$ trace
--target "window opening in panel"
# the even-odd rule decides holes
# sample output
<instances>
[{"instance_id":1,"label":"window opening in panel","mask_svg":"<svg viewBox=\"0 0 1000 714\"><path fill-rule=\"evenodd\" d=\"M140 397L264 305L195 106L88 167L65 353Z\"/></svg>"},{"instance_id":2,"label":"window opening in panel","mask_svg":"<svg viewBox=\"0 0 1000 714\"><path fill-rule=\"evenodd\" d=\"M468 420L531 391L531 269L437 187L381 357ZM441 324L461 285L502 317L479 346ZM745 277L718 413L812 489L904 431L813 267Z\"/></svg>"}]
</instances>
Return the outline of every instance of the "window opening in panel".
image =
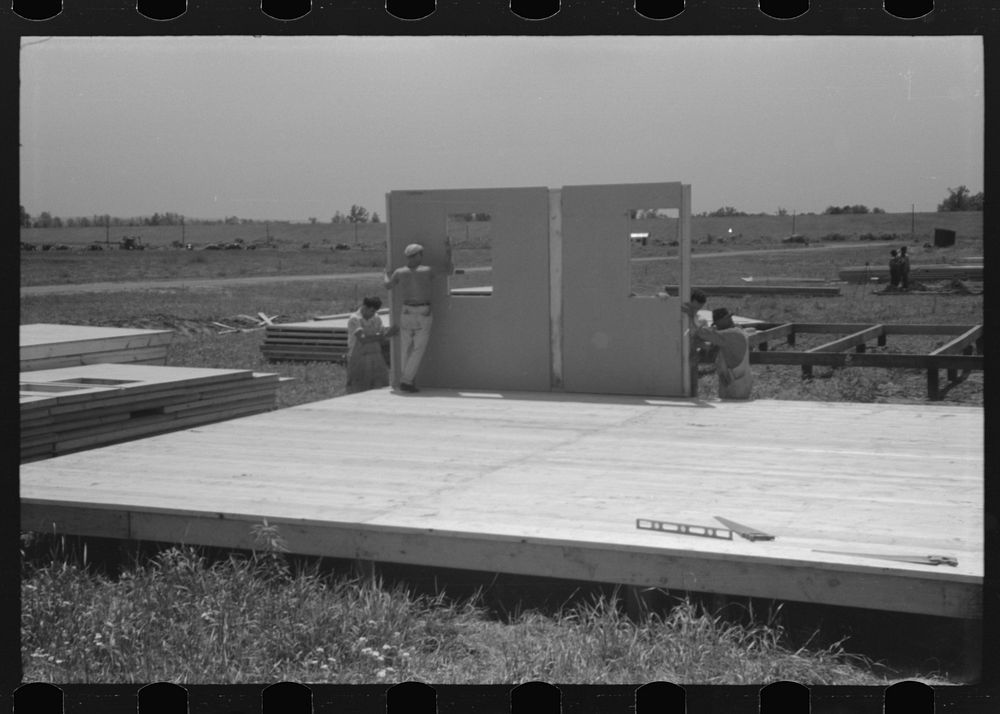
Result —
<instances>
[{"instance_id":1,"label":"window opening in panel","mask_svg":"<svg viewBox=\"0 0 1000 714\"><path fill-rule=\"evenodd\" d=\"M478 210L464 213L454 213L447 216L446 233L451 252L453 270L448 279L449 294L458 297L487 297L492 295L492 274L491 213L487 210Z\"/></svg>"},{"instance_id":2,"label":"window opening in panel","mask_svg":"<svg viewBox=\"0 0 1000 714\"><path fill-rule=\"evenodd\" d=\"M622 239L627 240L629 245L630 297L652 297L666 292L675 294L680 281L680 231L679 210L675 208L634 208L627 211L627 228Z\"/></svg>"}]
</instances>

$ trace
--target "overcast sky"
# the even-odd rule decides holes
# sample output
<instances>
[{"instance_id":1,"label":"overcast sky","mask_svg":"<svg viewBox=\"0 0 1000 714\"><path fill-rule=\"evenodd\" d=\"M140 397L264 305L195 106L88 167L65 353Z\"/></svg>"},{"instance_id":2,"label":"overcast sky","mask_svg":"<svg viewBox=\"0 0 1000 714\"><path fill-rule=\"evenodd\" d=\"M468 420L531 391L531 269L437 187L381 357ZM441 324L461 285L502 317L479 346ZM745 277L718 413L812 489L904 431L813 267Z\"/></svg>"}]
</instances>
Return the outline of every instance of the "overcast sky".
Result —
<instances>
[{"instance_id":1,"label":"overcast sky","mask_svg":"<svg viewBox=\"0 0 1000 714\"><path fill-rule=\"evenodd\" d=\"M979 37L269 37L23 38L21 54L21 203L32 216L44 211L63 218L108 213L120 217L172 212L190 217L325 220L357 203L384 216L385 194L389 190L536 186L673 181L691 184L694 213L730 206L748 212L821 212L829 205L862 204L892 212L933 211L951 186L983 191L983 47Z\"/></svg>"}]
</instances>

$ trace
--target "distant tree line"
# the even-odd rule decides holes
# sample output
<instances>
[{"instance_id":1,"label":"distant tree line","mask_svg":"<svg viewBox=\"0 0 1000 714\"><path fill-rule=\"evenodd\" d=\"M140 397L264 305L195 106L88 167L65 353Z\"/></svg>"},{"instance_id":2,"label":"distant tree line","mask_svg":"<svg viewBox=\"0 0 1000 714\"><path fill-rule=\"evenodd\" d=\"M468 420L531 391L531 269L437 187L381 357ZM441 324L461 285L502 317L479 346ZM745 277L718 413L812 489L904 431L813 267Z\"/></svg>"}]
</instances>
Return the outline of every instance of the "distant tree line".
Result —
<instances>
[{"instance_id":1,"label":"distant tree line","mask_svg":"<svg viewBox=\"0 0 1000 714\"><path fill-rule=\"evenodd\" d=\"M260 221L232 216L221 219L192 219L173 212L155 213L151 216L143 216L121 217L108 214L77 217L61 218L44 211L33 217L21 205L20 210L20 226L24 228L98 227L130 227L184 225L241 225L257 223L272 223L276 221Z\"/></svg>"},{"instance_id":2,"label":"distant tree line","mask_svg":"<svg viewBox=\"0 0 1000 714\"><path fill-rule=\"evenodd\" d=\"M65 218L54 216L49 211L44 211L35 216L30 215L22 205L20 209L20 227L26 228L99 227L132 227L186 225L241 225L286 223L289 221L262 220L228 216L221 219L203 219L189 218L173 212L155 213L151 216L141 216L121 217L108 214ZM363 206L353 205L347 215L337 212L332 219L331 223L380 223L381 219L376 211L370 214ZM317 219L312 217L308 219L313 224L317 223Z\"/></svg>"},{"instance_id":3,"label":"distant tree line","mask_svg":"<svg viewBox=\"0 0 1000 714\"><path fill-rule=\"evenodd\" d=\"M983 191L973 195L966 186L962 185L954 189L950 188L947 189L949 194L937 208L937 212L966 211L983 211L985 200Z\"/></svg>"},{"instance_id":4,"label":"distant tree line","mask_svg":"<svg viewBox=\"0 0 1000 714\"><path fill-rule=\"evenodd\" d=\"M867 213L877 214L886 213L883 209L876 207L869 209L866 205L858 205L830 206L824 210L824 214L829 215L852 214L869 214Z\"/></svg>"},{"instance_id":5,"label":"distant tree line","mask_svg":"<svg viewBox=\"0 0 1000 714\"><path fill-rule=\"evenodd\" d=\"M173 212L155 213L151 216L118 217L107 214L78 217L62 218L43 211L35 217L31 216L22 205L20 209L20 227L27 228L95 227L113 226L117 227L191 225L242 225L268 223L280 223L284 221L259 220L229 216L222 219L192 219ZM948 196L937 207L937 212L968 211L984 211L984 192L973 194L964 184L955 188L948 188ZM364 207L354 203L346 214L338 210L330 221L334 224L381 223L378 212L370 212ZM885 213L883 209L876 207L870 209L864 205L829 206L822 212L827 215ZM772 215L765 212L754 214L741 211L729 206L723 206L713 211L696 214L701 217L722 217L761 216ZM632 209L628 213L630 219L655 219L672 217L662 209ZM490 214L485 212L470 212L463 214L453 214L451 218L468 222L492 220ZM786 217L788 210L779 207L776 215ZM316 224L318 219L310 216L309 223Z\"/></svg>"},{"instance_id":6,"label":"distant tree line","mask_svg":"<svg viewBox=\"0 0 1000 714\"><path fill-rule=\"evenodd\" d=\"M381 222L377 212L372 212L370 216L368 211L365 207L354 204L346 215L337 210L331 220L331 223L336 224L351 223L351 224L368 222L377 223ZM310 221L315 223L317 219L311 218Z\"/></svg>"}]
</instances>

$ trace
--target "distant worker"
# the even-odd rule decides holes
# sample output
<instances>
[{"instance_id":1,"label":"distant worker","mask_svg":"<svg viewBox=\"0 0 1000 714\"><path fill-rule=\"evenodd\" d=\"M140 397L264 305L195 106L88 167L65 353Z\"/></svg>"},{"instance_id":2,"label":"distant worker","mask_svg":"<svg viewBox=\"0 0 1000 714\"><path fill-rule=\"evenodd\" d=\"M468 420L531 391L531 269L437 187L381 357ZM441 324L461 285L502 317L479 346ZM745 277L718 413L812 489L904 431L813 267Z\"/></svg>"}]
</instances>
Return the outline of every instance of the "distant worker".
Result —
<instances>
[{"instance_id":1,"label":"distant worker","mask_svg":"<svg viewBox=\"0 0 1000 714\"><path fill-rule=\"evenodd\" d=\"M900 260L896 249L892 249L890 252L889 268L890 284L891 289L899 288L901 267Z\"/></svg>"},{"instance_id":2,"label":"distant worker","mask_svg":"<svg viewBox=\"0 0 1000 714\"><path fill-rule=\"evenodd\" d=\"M389 290L398 291L402 303L399 330L401 337L400 351L401 371L399 390L406 392L419 392L415 380L429 340L433 319L431 311L433 284L436 274L431 266L423 265L423 246L413 242L403 250L408 264L392 271L386 270L385 287ZM449 274L451 270L450 247L447 256Z\"/></svg>"},{"instance_id":3,"label":"distant worker","mask_svg":"<svg viewBox=\"0 0 1000 714\"><path fill-rule=\"evenodd\" d=\"M708 327L708 321L704 318L699 316L699 312L704 309L707 302L707 297L701 289L693 289L690 294L690 301L682 304L681 311L689 317L690 327L688 331L689 355L689 364L691 391L691 396L697 397L699 373L698 367L704 348L709 347L706 343L696 337L695 332L699 327Z\"/></svg>"},{"instance_id":4,"label":"distant worker","mask_svg":"<svg viewBox=\"0 0 1000 714\"><path fill-rule=\"evenodd\" d=\"M904 290L908 290L910 283L909 277L910 275L910 260L908 255L906 246L901 246L899 258L900 272L900 287Z\"/></svg>"},{"instance_id":5,"label":"distant worker","mask_svg":"<svg viewBox=\"0 0 1000 714\"><path fill-rule=\"evenodd\" d=\"M732 316L728 309L723 307L713 310L713 327L698 327L694 332L698 338L715 345L719 348L715 358L715 368L718 379L719 399L749 399L751 394L753 378L749 360L749 340L745 332L735 324Z\"/></svg>"},{"instance_id":6,"label":"distant worker","mask_svg":"<svg viewBox=\"0 0 1000 714\"><path fill-rule=\"evenodd\" d=\"M389 382L388 366L382 348L383 343L399 331L397 327L386 329L378 313L383 303L379 297L365 297L361 307L349 317L347 326L348 338L348 350L346 392L350 394L388 386Z\"/></svg>"}]
</instances>

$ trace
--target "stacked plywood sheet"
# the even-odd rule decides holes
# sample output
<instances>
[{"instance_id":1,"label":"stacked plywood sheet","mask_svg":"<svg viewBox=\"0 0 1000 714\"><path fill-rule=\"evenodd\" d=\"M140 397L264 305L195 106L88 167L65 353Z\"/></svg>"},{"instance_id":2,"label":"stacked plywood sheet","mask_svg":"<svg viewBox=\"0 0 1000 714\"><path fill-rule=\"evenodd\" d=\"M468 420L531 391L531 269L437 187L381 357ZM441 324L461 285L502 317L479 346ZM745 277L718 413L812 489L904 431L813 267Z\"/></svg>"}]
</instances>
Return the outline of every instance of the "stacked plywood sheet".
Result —
<instances>
[{"instance_id":1,"label":"stacked plywood sheet","mask_svg":"<svg viewBox=\"0 0 1000 714\"><path fill-rule=\"evenodd\" d=\"M20 374L20 395L21 461L29 461L261 412L274 408L279 375L240 370L208 369L126 364L98 364Z\"/></svg>"},{"instance_id":2,"label":"stacked plywood sheet","mask_svg":"<svg viewBox=\"0 0 1000 714\"><path fill-rule=\"evenodd\" d=\"M945 264L933 265L911 265L909 277L911 282L916 281L926 282L950 280L977 281L983 281L983 264L960 265ZM887 266L871 266L849 267L840 269L838 275L841 280L851 283L884 282L889 282L889 271Z\"/></svg>"},{"instance_id":3,"label":"stacked plywood sheet","mask_svg":"<svg viewBox=\"0 0 1000 714\"><path fill-rule=\"evenodd\" d=\"M165 364L167 349L174 333L170 330L131 329L126 328L49 324L31 324L19 326L20 371L44 370L88 364L115 363Z\"/></svg>"},{"instance_id":4,"label":"stacked plywood sheet","mask_svg":"<svg viewBox=\"0 0 1000 714\"><path fill-rule=\"evenodd\" d=\"M265 336L261 348L262 355L268 360L277 361L343 361L346 357L348 346L348 336L347 325L351 312L321 317L311 321L270 325L265 328ZM383 308L378 313L386 327L390 325L389 311Z\"/></svg>"}]
</instances>

